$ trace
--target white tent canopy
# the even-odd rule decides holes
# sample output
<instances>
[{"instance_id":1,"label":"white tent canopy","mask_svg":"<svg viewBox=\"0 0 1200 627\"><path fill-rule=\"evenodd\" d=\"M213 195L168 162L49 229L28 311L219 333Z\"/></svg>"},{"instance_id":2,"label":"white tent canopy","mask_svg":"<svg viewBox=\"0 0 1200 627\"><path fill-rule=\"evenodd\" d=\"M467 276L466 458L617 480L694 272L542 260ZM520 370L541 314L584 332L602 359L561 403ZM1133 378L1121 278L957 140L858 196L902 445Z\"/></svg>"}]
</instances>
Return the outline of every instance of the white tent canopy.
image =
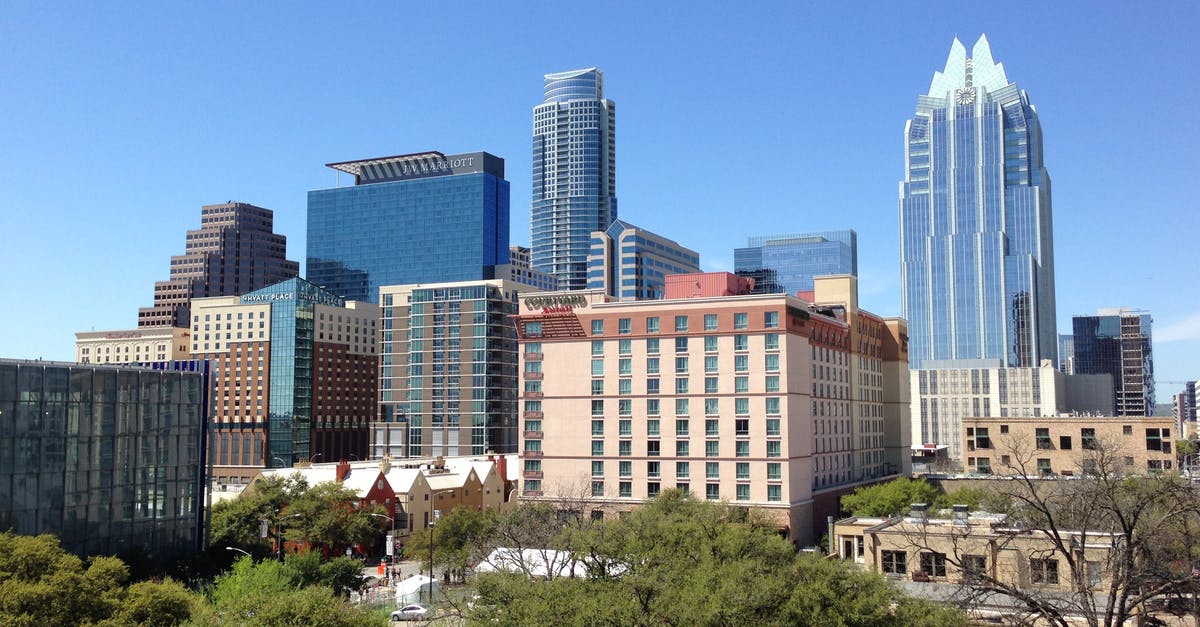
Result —
<instances>
[{"instance_id":1,"label":"white tent canopy","mask_svg":"<svg viewBox=\"0 0 1200 627\"><path fill-rule=\"evenodd\" d=\"M396 583L396 601L398 607L414 603L429 602L430 598L440 587L437 581L421 574L417 574Z\"/></svg>"}]
</instances>

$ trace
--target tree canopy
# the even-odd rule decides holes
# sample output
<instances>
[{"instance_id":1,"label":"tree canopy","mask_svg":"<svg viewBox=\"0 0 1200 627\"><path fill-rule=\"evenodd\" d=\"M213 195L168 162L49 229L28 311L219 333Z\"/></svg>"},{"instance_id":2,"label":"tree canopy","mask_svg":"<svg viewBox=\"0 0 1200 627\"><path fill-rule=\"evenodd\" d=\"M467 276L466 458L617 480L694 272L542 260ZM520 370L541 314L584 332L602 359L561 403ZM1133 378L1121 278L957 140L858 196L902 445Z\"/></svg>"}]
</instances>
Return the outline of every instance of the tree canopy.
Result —
<instances>
[{"instance_id":1,"label":"tree canopy","mask_svg":"<svg viewBox=\"0 0 1200 627\"><path fill-rule=\"evenodd\" d=\"M538 580L521 573L478 575L475 585L479 596L472 620L510 625L536 624L689 625L753 624L758 625L966 625L965 616L954 610L907 598L881 578L837 562L828 562L811 555L797 555L790 544L776 533L772 524L743 509L701 501L670 489L638 510L615 520L561 525L552 543L576 556L587 568L587 577Z\"/></svg>"}]
</instances>

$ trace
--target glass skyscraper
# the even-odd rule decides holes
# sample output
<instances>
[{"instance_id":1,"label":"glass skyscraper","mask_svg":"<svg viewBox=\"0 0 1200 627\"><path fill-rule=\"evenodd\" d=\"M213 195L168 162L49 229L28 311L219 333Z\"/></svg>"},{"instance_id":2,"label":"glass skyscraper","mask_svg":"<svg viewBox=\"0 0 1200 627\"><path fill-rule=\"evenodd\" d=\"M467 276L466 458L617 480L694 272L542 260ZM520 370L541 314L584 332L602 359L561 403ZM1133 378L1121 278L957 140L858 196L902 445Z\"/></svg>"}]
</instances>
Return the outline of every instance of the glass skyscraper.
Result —
<instances>
[{"instance_id":1,"label":"glass skyscraper","mask_svg":"<svg viewBox=\"0 0 1200 627\"><path fill-rule=\"evenodd\" d=\"M1148 416L1154 414L1155 398L1151 333L1151 315L1145 312L1126 309L1102 309L1094 316L1073 316L1074 346L1074 374L1110 374L1113 381L1115 416Z\"/></svg>"},{"instance_id":2,"label":"glass skyscraper","mask_svg":"<svg viewBox=\"0 0 1200 627\"><path fill-rule=\"evenodd\" d=\"M803 234L787 234L750 237L745 248L734 249L735 272L739 275L755 278L754 293L792 293L814 291L814 276L845 274L857 275L857 233L851 229Z\"/></svg>"},{"instance_id":3,"label":"glass skyscraper","mask_svg":"<svg viewBox=\"0 0 1200 627\"><path fill-rule=\"evenodd\" d=\"M954 40L944 71L935 73L927 94L919 96L915 114L905 127L905 175L900 192L902 311L908 322L910 367L930 368L945 360L984 360L1003 367L1031 367L1046 359L1055 360L1056 348L1053 247L1050 178L1043 164L1042 135L1036 111L1025 92L1007 78L1002 64L994 62L986 36L980 38L969 56L960 41Z\"/></svg>"},{"instance_id":4,"label":"glass skyscraper","mask_svg":"<svg viewBox=\"0 0 1200 627\"><path fill-rule=\"evenodd\" d=\"M485 152L451 155L429 152L327 164L331 168L355 176L354 186L311 191L308 195L307 278L313 283L349 300L378 302L380 286L388 285L492 279L497 265L509 263L509 183L504 178L504 160Z\"/></svg>"},{"instance_id":5,"label":"glass skyscraper","mask_svg":"<svg viewBox=\"0 0 1200 627\"><path fill-rule=\"evenodd\" d=\"M591 232L605 230L617 217L617 202L615 194L615 103L603 97L603 74L595 68L545 75L544 102L533 109L533 130L531 244L533 269L557 276L559 289L578 290L588 288L587 263Z\"/></svg>"}]
</instances>

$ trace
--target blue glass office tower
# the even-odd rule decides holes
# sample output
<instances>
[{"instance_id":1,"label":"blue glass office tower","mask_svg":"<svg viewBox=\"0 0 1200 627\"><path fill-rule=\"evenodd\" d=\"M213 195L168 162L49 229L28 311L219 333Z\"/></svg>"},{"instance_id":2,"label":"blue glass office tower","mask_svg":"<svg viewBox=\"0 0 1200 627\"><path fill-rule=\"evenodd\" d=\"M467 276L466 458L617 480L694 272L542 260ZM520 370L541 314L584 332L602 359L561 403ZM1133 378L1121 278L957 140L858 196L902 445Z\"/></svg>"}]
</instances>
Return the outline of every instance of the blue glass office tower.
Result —
<instances>
[{"instance_id":1,"label":"blue glass office tower","mask_svg":"<svg viewBox=\"0 0 1200 627\"><path fill-rule=\"evenodd\" d=\"M838 230L803 234L787 234L750 237L745 248L735 248L734 253L735 273L756 279L754 293L792 293L814 291L814 277L839 274L857 275L857 233L852 230Z\"/></svg>"},{"instance_id":2,"label":"blue glass office tower","mask_svg":"<svg viewBox=\"0 0 1200 627\"><path fill-rule=\"evenodd\" d=\"M578 290L587 288L587 262L592 231L605 231L617 216L615 189L615 103L603 97L603 74L594 67L581 70L545 75L544 102L533 109L533 136L531 230L532 268L558 277L559 290Z\"/></svg>"},{"instance_id":3,"label":"blue glass office tower","mask_svg":"<svg viewBox=\"0 0 1200 627\"><path fill-rule=\"evenodd\" d=\"M448 156L436 151L405 155L327 164L331 168L355 176L355 186L312 191L308 193L307 278L313 283L349 300L378 302L380 286L406 284L493 279L496 265L509 263L509 184L504 178L504 160L484 152Z\"/></svg>"},{"instance_id":4,"label":"blue glass office tower","mask_svg":"<svg viewBox=\"0 0 1200 627\"><path fill-rule=\"evenodd\" d=\"M1026 93L1007 79L1002 63L994 63L986 36L979 38L969 58L961 42L954 40L944 71L935 73L927 95L919 96L915 114L905 127L905 177L900 186L899 215L901 238L902 312L908 322L910 367L929 368L943 360L987 360L1001 367L1036 367L1042 359L1055 360L1056 342L1050 177L1043 164L1042 136L1038 116Z\"/></svg>"},{"instance_id":5,"label":"blue glass office tower","mask_svg":"<svg viewBox=\"0 0 1200 627\"><path fill-rule=\"evenodd\" d=\"M1155 413L1155 394L1151 332L1152 318L1148 312L1126 309L1102 309L1094 316L1073 316L1074 374L1110 374L1113 381L1115 416L1149 416Z\"/></svg>"}]
</instances>

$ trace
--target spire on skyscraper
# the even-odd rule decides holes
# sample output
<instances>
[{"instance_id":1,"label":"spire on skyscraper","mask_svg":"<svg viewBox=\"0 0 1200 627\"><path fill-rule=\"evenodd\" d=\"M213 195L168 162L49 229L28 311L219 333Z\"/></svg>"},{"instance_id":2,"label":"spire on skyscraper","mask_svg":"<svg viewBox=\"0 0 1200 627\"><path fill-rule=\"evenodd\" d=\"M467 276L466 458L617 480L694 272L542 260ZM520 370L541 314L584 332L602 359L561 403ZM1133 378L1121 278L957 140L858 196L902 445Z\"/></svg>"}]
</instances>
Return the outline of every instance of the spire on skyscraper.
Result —
<instances>
[{"instance_id":1,"label":"spire on skyscraper","mask_svg":"<svg viewBox=\"0 0 1200 627\"><path fill-rule=\"evenodd\" d=\"M934 73L927 96L941 98L953 90L981 86L988 91L996 91L1009 84L1003 65L994 61L986 35L981 36L972 48L971 57L967 57L966 49L956 36L953 42L944 70Z\"/></svg>"}]
</instances>

